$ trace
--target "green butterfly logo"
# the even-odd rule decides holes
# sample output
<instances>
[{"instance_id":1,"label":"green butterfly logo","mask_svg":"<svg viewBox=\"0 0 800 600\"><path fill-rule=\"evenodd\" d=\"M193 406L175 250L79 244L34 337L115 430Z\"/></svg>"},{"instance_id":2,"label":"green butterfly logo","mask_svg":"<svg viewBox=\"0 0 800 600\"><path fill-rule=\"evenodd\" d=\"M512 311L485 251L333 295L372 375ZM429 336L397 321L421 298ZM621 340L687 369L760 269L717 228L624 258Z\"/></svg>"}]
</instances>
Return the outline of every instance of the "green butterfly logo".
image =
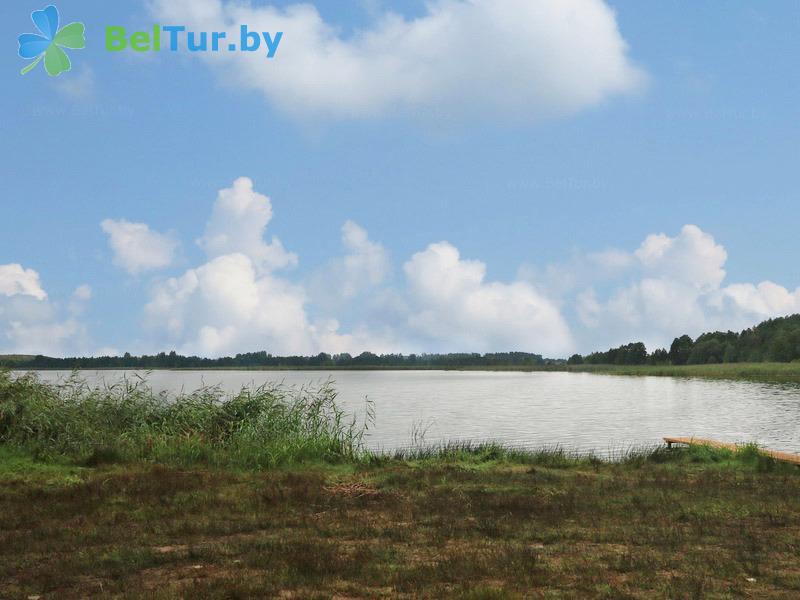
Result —
<instances>
[{"instance_id":1,"label":"green butterfly logo","mask_svg":"<svg viewBox=\"0 0 800 600\"><path fill-rule=\"evenodd\" d=\"M75 49L85 49L85 27L83 23L77 22L70 23L59 30L59 13L55 6L51 5L41 10L32 12L31 17L34 24L41 34L23 34L18 37L19 49L19 56L25 59L36 59L20 71L22 75L28 74L43 58L45 69L50 76L56 76L71 69L71 63L69 58L62 48Z\"/></svg>"}]
</instances>

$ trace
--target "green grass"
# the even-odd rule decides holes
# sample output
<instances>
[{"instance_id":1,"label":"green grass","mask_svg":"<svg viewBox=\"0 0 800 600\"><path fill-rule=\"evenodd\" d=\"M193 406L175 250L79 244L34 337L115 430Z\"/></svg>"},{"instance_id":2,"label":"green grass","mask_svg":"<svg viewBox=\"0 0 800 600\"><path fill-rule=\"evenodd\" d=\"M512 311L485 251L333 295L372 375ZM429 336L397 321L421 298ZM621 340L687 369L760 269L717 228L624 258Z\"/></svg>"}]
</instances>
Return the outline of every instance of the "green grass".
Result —
<instances>
[{"instance_id":1,"label":"green grass","mask_svg":"<svg viewBox=\"0 0 800 600\"><path fill-rule=\"evenodd\" d=\"M527 598L792 598L800 595L797 540L800 536L800 474L797 469L760 458L749 451L734 453L701 448L641 452L617 463L553 453L504 453L498 449L462 447L428 455L324 465L286 466L263 471L134 464L56 470L13 454L0 453L0 597L238 598L259 597L322 598ZM18 478L21 464L27 464L25 479Z\"/></svg>"},{"instance_id":2,"label":"green grass","mask_svg":"<svg viewBox=\"0 0 800 600\"><path fill-rule=\"evenodd\" d=\"M5 446L0 446L0 480L7 481L39 481L45 480L60 483L73 481L87 470L85 468L65 461L51 462L42 462L37 460L29 454L17 449L13 449Z\"/></svg>"},{"instance_id":3,"label":"green grass","mask_svg":"<svg viewBox=\"0 0 800 600\"><path fill-rule=\"evenodd\" d=\"M565 367L569 372L582 372L619 375L636 376L698 377L703 378L737 380L782 383L800 383L800 361L790 363L730 363L720 364L675 366L671 365L655 366L648 365L638 366L592 365L581 365Z\"/></svg>"}]
</instances>

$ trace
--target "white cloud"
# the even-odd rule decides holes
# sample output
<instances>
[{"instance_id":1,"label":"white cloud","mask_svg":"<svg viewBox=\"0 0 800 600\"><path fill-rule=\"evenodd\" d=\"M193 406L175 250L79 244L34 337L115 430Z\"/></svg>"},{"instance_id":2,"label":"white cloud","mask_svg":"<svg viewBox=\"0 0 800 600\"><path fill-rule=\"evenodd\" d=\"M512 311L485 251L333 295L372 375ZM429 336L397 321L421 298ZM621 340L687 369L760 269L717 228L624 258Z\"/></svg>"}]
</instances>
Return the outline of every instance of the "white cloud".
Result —
<instances>
[{"instance_id":1,"label":"white cloud","mask_svg":"<svg viewBox=\"0 0 800 600\"><path fill-rule=\"evenodd\" d=\"M149 330L161 338L157 343L177 348L180 352L214 356L263 349L276 354L313 354L321 351L358 353L441 349L496 350L533 349L544 352L559 352L570 348L570 333L557 308L527 283L485 282L485 267L481 262L461 260L456 249L447 243L434 244L405 263L408 289L396 290L386 286L391 266L384 246L371 240L365 230L350 220L341 228L345 255L331 260L309 285L346 301L356 312L352 326L343 329L337 316L310 317L311 299L306 287L275 274L271 251L277 241L265 245L262 238L273 213L268 198L254 191L250 180L243 178L220 193L201 245L208 251L209 261L178 276L155 284L145 312ZM326 310L336 305L319 302Z\"/></svg>"},{"instance_id":2,"label":"white cloud","mask_svg":"<svg viewBox=\"0 0 800 600\"><path fill-rule=\"evenodd\" d=\"M92 295L92 291L91 287L87 284L83 284L78 286L73 293L74 299L82 301L87 301L91 299Z\"/></svg>"},{"instance_id":3,"label":"white cloud","mask_svg":"<svg viewBox=\"0 0 800 600\"><path fill-rule=\"evenodd\" d=\"M490 281L484 262L462 258L457 248L445 241L431 244L405 262L402 282L392 280L392 266L386 249L357 224L348 220L341 229L343 254L328 261L305 281L294 281L278 271L298 261L276 238L264 242L273 215L270 199L254 190L252 181L241 177L229 188L220 191L200 245L208 252L206 261L178 276L153 283L145 313L152 349L174 348L183 353L215 356L262 350L284 355L347 352L527 351L562 357L575 350L586 352L633 341L644 341L650 349L667 345L676 335L720 329L742 329L770 317L800 312L800 287L793 292L773 282L725 284L728 252L707 232L688 224L675 235L651 234L633 251L611 249L572 257L568 262L539 269L522 267L519 276L510 282ZM0 269L0 289L45 305L37 274L14 265ZM73 295L74 302L88 300L92 292L81 287ZM35 325L52 317L28 318Z\"/></svg>"},{"instance_id":4,"label":"white cloud","mask_svg":"<svg viewBox=\"0 0 800 600\"><path fill-rule=\"evenodd\" d=\"M76 321L72 319L64 321L33 321L22 319L14 319L8 323L5 332L5 353L57 356L62 356L73 353L78 354L82 351L74 351L84 346L76 346L74 342L76 338L84 333L81 325Z\"/></svg>"},{"instance_id":5,"label":"white cloud","mask_svg":"<svg viewBox=\"0 0 800 600\"><path fill-rule=\"evenodd\" d=\"M342 241L348 253L341 262L342 281L345 297L354 297L362 287L378 285L383 282L390 270L389 259L383 246L370 240L366 231L354 222L348 221L342 226Z\"/></svg>"},{"instance_id":6,"label":"white cloud","mask_svg":"<svg viewBox=\"0 0 800 600\"><path fill-rule=\"evenodd\" d=\"M439 119L466 117L536 119L570 114L598 104L611 97L640 90L646 77L629 59L627 45L620 33L613 10L602 0L430 0L424 15L409 20L392 11L378 11L370 27L344 37L336 26L326 22L313 5L261 6L218 0L152 0L150 9L161 22L179 23L201 30L227 30L228 39L238 40L241 23L254 31L285 32L275 59L267 60L265 51L201 53L231 84L260 91L278 109L297 116L345 118L365 118L396 114L407 114Z\"/></svg>"},{"instance_id":7,"label":"white cloud","mask_svg":"<svg viewBox=\"0 0 800 600\"><path fill-rule=\"evenodd\" d=\"M235 180L231 188L223 189L219 193L204 235L198 242L211 259L233 253L240 253L248 256L259 269L268 271L297 265L298 260L296 255L286 251L279 239L273 237L270 243L265 243L263 237L267 226L272 218L272 206L269 198L254 191L252 179L242 177Z\"/></svg>"},{"instance_id":8,"label":"white cloud","mask_svg":"<svg viewBox=\"0 0 800 600\"><path fill-rule=\"evenodd\" d=\"M18 264L0 265L0 354L44 354L59 355L85 347L85 327L73 317L62 318L57 307L49 301L48 296L41 284L39 274L31 269L26 269Z\"/></svg>"},{"instance_id":9,"label":"white cloud","mask_svg":"<svg viewBox=\"0 0 800 600\"><path fill-rule=\"evenodd\" d=\"M384 327L377 329L362 325L357 326L352 332L342 332L340 323L335 319L321 320L312 327L312 331L318 351L322 351L333 354L343 353L358 354L364 351L369 351L378 354L400 352L406 351L406 345L396 337L396 331L391 327Z\"/></svg>"},{"instance_id":10,"label":"white cloud","mask_svg":"<svg viewBox=\"0 0 800 600\"><path fill-rule=\"evenodd\" d=\"M648 274L666 279L691 285L702 291L714 290L721 284L725 277L724 265L727 259L727 253L724 248L716 243L713 237L694 225L685 225L678 236L671 238L664 234L649 235L634 254Z\"/></svg>"},{"instance_id":11,"label":"white cloud","mask_svg":"<svg viewBox=\"0 0 800 600\"><path fill-rule=\"evenodd\" d=\"M636 340L644 341L650 349L668 345L674 337L686 333L695 336L705 331L721 329L739 330L753 325L764 319L800 312L800 288L794 292L768 281L757 284L741 283L724 286L727 251L709 234L694 225L685 225L674 238L662 233L649 235L638 249L631 254L634 281L612 288L605 300L600 300L594 288L587 288L575 297L575 309L581 321L588 329L584 336L584 350L596 349Z\"/></svg>"},{"instance_id":12,"label":"white cloud","mask_svg":"<svg viewBox=\"0 0 800 600\"><path fill-rule=\"evenodd\" d=\"M164 268L171 265L179 244L172 236L151 230L147 224L129 222L125 220L118 220L106 219L101 224L101 228L109 237L109 244L114 254L114 263L132 274L137 274L147 271Z\"/></svg>"},{"instance_id":13,"label":"white cloud","mask_svg":"<svg viewBox=\"0 0 800 600\"><path fill-rule=\"evenodd\" d=\"M154 288L152 297L146 308L146 321L152 330L166 335L160 341L178 348L181 352L206 356L230 355L242 352L263 350L282 355L310 355L321 351L359 353L363 351L387 352L395 349L390 340L361 327L343 335L337 320L331 318L312 323L306 312L308 298L303 287L271 274L259 274L249 257L238 253L218 257L178 278L172 278Z\"/></svg>"},{"instance_id":14,"label":"white cloud","mask_svg":"<svg viewBox=\"0 0 800 600\"><path fill-rule=\"evenodd\" d=\"M341 227L341 240L346 254L331 260L311 276L308 285L310 295L314 303L326 311L336 311L345 309L348 305L352 305L353 300L365 292L372 291L385 282L392 270L388 253L382 245L369 239L366 230L352 221L348 221Z\"/></svg>"},{"instance_id":15,"label":"white cloud","mask_svg":"<svg viewBox=\"0 0 800 600\"><path fill-rule=\"evenodd\" d=\"M155 287L152 298L146 309L149 325L168 334L165 341L174 344L184 352L212 356L265 349L273 353L288 354L300 354L311 353L315 350L305 310L305 294L302 288L269 274L259 275L251 259L243 254L235 253L217 257L177 278L172 278Z\"/></svg>"},{"instance_id":16,"label":"white cloud","mask_svg":"<svg viewBox=\"0 0 800 600\"><path fill-rule=\"evenodd\" d=\"M414 333L443 350L458 351L524 350L552 354L559 354L569 351L572 345L570 332L557 307L528 283L519 281L508 284L496 282L485 282L486 266L480 262L461 259L458 250L446 241L429 245L425 251L415 254L404 266L412 302L412 311L408 323Z\"/></svg>"},{"instance_id":17,"label":"white cloud","mask_svg":"<svg viewBox=\"0 0 800 600\"><path fill-rule=\"evenodd\" d=\"M208 262L177 277L155 284L145 310L146 321L151 331L160 336L159 344L169 344L182 352L213 356L265 349L276 354L312 354L323 350L359 352L369 349L389 351L390 347L363 329L341 335L336 319L311 320L307 313L308 296L305 288L275 274L274 270L296 264L297 258L275 238L268 244L264 242L266 228L272 217L272 207L268 198L254 190L251 179L238 178L231 187L220 191L204 236L198 241L208 254ZM349 222L343 227L343 241L349 253L343 260L334 262L334 271L347 277L353 290L365 280L374 282L380 280L383 263L374 257L383 249L369 240L364 230Z\"/></svg>"},{"instance_id":18,"label":"white cloud","mask_svg":"<svg viewBox=\"0 0 800 600\"><path fill-rule=\"evenodd\" d=\"M731 309L743 315L744 318L758 320L800 312L800 287L793 292L768 280L755 285L751 284L734 284L724 288L710 299L710 304L722 311Z\"/></svg>"},{"instance_id":19,"label":"white cloud","mask_svg":"<svg viewBox=\"0 0 800 600\"><path fill-rule=\"evenodd\" d=\"M46 299L47 295L44 291L41 286L39 275L37 272L31 269L25 269L19 264L8 264L4 265L0 265L0 294L9 297L17 295L28 295L40 300Z\"/></svg>"}]
</instances>

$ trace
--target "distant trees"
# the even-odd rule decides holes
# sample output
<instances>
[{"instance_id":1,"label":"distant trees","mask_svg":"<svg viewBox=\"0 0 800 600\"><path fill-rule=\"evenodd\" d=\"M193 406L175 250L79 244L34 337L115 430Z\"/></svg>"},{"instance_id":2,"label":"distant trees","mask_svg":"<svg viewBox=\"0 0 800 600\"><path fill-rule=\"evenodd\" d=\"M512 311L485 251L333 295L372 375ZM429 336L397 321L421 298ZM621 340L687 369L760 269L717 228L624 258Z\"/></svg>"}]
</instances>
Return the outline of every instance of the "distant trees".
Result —
<instances>
[{"instance_id":1,"label":"distant trees","mask_svg":"<svg viewBox=\"0 0 800 600\"><path fill-rule=\"evenodd\" d=\"M614 364L618 365L663 364L681 365L769 361L780 362L788 362L800 360L800 314L765 321L754 327L738 333L730 331L704 333L694 340L688 335L683 335L674 339L669 350L659 349L648 355L642 343L629 344L603 352L596 352L584 357L576 355L569 359L568 364L582 364L580 359L587 364Z\"/></svg>"},{"instance_id":2,"label":"distant trees","mask_svg":"<svg viewBox=\"0 0 800 600\"><path fill-rule=\"evenodd\" d=\"M664 365L669 364L670 360L669 357L669 353L666 349L662 348L654 351L649 357L648 363L655 365Z\"/></svg>"},{"instance_id":3,"label":"distant trees","mask_svg":"<svg viewBox=\"0 0 800 600\"><path fill-rule=\"evenodd\" d=\"M589 355L584 359L587 364L603 364L626 365L642 365L647 363L648 359L648 354L645 346L642 342L637 342L611 349L605 352L596 352Z\"/></svg>"},{"instance_id":4,"label":"distant trees","mask_svg":"<svg viewBox=\"0 0 800 600\"><path fill-rule=\"evenodd\" d=\"M778 333L769 346L767 354L769 360L779 362L788 362L794 360L800 353L800 329L789 332L783 331Z\"/></svg>"},{"instance_id":5,"label":"distant trees","mask_svg":"<svg viewBox=\"0 0 800 600\"><path fill-rule=\"evenodd\" d=\"M688 360L694 345L694 343L691 337L687 335L684 335L674 340L670 348L669 357L671 364L676 365L684 365L688 363Z\"/></svg>"},{"instance_id":6,"label":"distant trees","mask_svg":"<svg viewBox=\"0 0 800 600\"><path fill-rule=\"evenodd\" d=\"M584 364L584 360L582 356L579 354L574 354L568 359L567 364L570 365L579 365Z\"/></svg>"},{"instance_id":7,"label":"distant trees","mask_svg":"<svg viewBox=\"0 0 800 600\"><path fill-rule=\"evenodd\" d=\"M5 366L22 369L51 368L68 370L77 368L86 369L123 368L155 369L164 368L174 369L187 368L325 368L341 367L350 368L438 368L452 367L537 366L548 364L564 364L563 360L545 360L541 355L522 352L492 353L410 354L411 355L391 354L378 355L367 351L355 357L345 353L333 355L322 353L312 356L274 356L264 351L212 359L193 356L183 356L172 351L151 355L133 356L127 352L122 356L58 358L39 356L23 361L6 360ZM5 364L0 356L0 367Z\"/></svg>"},{"instance_id":8,"label":"distant trees","mask_svg":"<svg viewBox=\"0 0 800 600\"><path fill-rule=\"evenodd\" d=\"M122 356L54 358L44 356L28 357L0 357L0 366L22 369L51 368L63 369L122 368L154 369L161 368L257 368L261 367L282 368L436 368L534 366L555 365L608 364L619 365L670 364L674 365L770 361L785 362L800 360L800 314L768 320L739 333L729 331L704 333L694 340L687 334L674 339L669 349L658 349L649 354L643 342L635 342L586 356L574 354L566 362L562 359L544 359L541 355L523 352L485 353L413 354L375 354L368 351L356 356L345 353L332 355L323 352L313 356L275 356L265 351L254 352L213 359L179 355L174 351L152 355L133 356L127 352Z\"/></svg>"},{"instance_id":9,"label":"distant trees","mask_svg":"<svg viewBox=\"0 0 800 600\"><path fill-rule=\"evenodd\" d=\"M688 356L687 364L709 364L727 362L736 362L736 358L738 354L736 350L736 341L739 335L730 331L726 333L719 332L707 333L699 336L692 346Z\"/></svg>"},{"instance_id":10,"label":"distant trees","mask_svg":"<svg viewBox=\"0 0 800 600\"><path fill-rule=\"evenodd\" d=\"M697 364L715 362L760 362L764 361L789 362L800 359L800 314L792 316L768 320L750 329L745 330L740 333L730 332L717 332L704 334L697 339L690 363Z\"/></svg>"}]
</instances>

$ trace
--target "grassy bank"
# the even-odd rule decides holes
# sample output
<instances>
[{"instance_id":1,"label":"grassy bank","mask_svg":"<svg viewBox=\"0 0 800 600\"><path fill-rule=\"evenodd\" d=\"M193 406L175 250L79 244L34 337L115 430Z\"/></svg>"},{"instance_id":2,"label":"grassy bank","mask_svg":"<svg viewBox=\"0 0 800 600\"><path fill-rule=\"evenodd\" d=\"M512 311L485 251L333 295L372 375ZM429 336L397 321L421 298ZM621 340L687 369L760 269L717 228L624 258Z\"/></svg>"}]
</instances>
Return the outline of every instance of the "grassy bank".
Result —
<instances>
[{"instance_id":1,"label":"grassy bank","mask_svg":"<svg viewBox=\"0 0 800 600\"><path fill-rule=\"evenodd\" d=\"M564 367L571 372L586 372L591 373L636 376L698 377L703 378L737 380L782 383L800 383L800 361L791 363L735 363L700 365L667 365L657 366L653 365L631 366L603 365L579 365Z\"/></svg>"},{"instance_id":2,"label":"grassy bank","mask_svg":"<svg viewBox=\"0 0 800 600\"><path fill-rule=\"evenodd\" d=\"M701 448L631 452L612 463L559 451L523 452L492 445L462 445L377 456L362 449L363 427L339 412L330 388L293 392L276 388L249 390L227 398L210 389L170 399L152 395L143 384L92 391L76 381L58 387L0 374L0 598L81 598L89 596L131 598L418 598L667 598L734 597L791 598L800 595L800 470L764 457L750 446L735 453Z\"/></svg>"}]
</instances>

